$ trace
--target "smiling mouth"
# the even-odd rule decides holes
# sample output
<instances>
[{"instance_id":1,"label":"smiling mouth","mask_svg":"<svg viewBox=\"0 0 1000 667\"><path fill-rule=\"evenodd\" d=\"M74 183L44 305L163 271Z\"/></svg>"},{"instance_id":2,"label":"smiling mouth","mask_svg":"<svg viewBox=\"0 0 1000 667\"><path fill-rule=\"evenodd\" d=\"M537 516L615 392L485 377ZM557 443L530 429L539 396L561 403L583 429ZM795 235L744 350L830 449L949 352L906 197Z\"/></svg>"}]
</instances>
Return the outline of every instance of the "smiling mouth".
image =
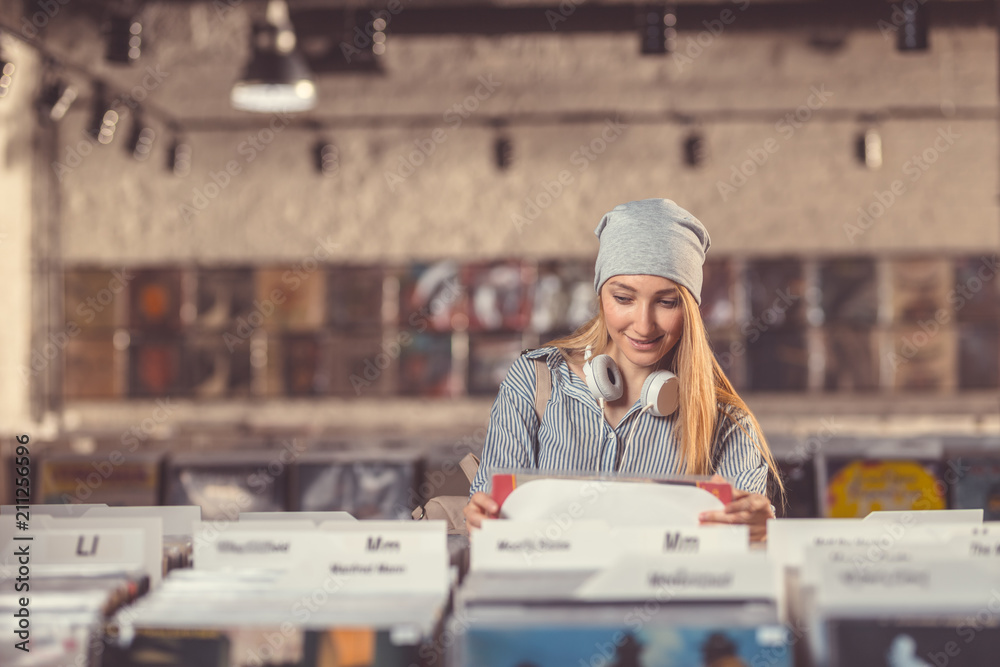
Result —
<instances>
[{"instance_id":1,"label":"smiling mouth","mask_svg":"<svg viewBox=\"0 0 1000 667\"><path fill-rule=\"evenodd\" d=\"M626 335L628 339L634 346L641 347L651 347L658 343L663 339L662 335L653 339L648 339L642 340L636 339Z\"/></svg>"}]
</instances>

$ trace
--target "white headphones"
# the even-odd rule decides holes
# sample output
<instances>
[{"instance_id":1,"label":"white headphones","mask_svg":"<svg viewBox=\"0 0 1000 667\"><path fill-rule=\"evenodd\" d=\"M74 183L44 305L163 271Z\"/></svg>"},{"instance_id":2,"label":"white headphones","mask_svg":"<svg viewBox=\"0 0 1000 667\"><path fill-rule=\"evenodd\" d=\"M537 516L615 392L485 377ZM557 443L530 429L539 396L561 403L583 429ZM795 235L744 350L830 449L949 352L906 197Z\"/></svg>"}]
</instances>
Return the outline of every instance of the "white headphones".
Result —
<instances>
[{"instance_id":1,"label":"white headphones","mask_svg":"<svg viewBox=\"0 0 1000 667\"><path fill-rule=\"evenodd\" d=\"M608 355L604 354L591 358L591 349L588 345L585 351L583 369L586 383L592 394L597 400L610 401L619 399L623 394L623 381L621 373L615 361ZM640 392L640 403L643 409L656 416L667 416L675 412L679 404L679 380L674 373L664 370L658 370L650 374L646 379Z\"/></svg>"}]
</instances>

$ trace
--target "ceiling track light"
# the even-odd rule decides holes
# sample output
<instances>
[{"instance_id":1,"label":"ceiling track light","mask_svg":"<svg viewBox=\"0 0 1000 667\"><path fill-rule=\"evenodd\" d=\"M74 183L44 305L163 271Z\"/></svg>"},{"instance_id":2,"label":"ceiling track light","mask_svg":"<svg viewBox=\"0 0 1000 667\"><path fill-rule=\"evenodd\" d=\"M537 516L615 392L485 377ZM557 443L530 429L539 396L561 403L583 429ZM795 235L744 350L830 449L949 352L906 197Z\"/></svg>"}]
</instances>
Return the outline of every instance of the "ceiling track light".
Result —
<instances>
[{"instance_id":1,"label":"ceiling track light","mask_svg":"<svg viewBox=\"0 0 1000 667\"><path fill-rule=\"evenodd\" d=\"M110 144L114 138L120 117L116 109L110 106L107 101L107 96L103 85L99 84L95 87L94 96L94 102L91 123L88 131L98 143L105 145Z\"/></svg>"},{"instance_id":2,"label":"ceiling track light","mask_svg":"<svg viewBox=\"0 0 1000 667\"><path fill-rule=\"evenodd\" d=\"M110 62L124 64L133 64L141 57L142 39L142 25L137 16L117 12L113 12L107 17L105 30L106 48L105 59Z\"/></svg>"},{"instance_id":3,"label":"ceiling track light","mask_svg":"<svg viewBox=\"0 0 1000 667\"><path fill-rule=\"evenodd\" d=\"M501 134L494 139L494 156L496 168L501 171L506 171L512 166L515 158L514 146L512 141L506 134Z\"/></svg>"},{"instance_id":4,"label":"ceiling track light","mask_svg":"<svg viewBox=\"0 0 1000 667\"><path fill-rule=\"evenodd\" d=\"M676 25L677 21L676 10L673 3L648 5L640 8L640 53L644 55L663 55L673 53L675 49L677 34Z\"/></svg>"},{"instance_id":5,"label":"ceiling track light","mask_svg":"<svg viewBox=\"0 0 1000 667\"><path fill-rule=\"evenodd\" d=\"M928 10L924 3L927 0L909 0L900 6L893 4L892 22L899 27L898 33L897 50L901 52L913 52L926 51L929 47L929 25Z\"/></svg>"},{"instance_id":6,"label":"ceiling track light","mask_svg":"<svg viewBox=\"0 0 1000 667\"><path fill-rule=\"evenodd\" d=\"M856 142L856 156L859 162L871 170L876 170L880 168L883 162L882 141L880 134L875 128L869 128L858 134Z\"/></svg>"},{"instance_id":7,"label":"ceiling track light","mask_svg":"<svg viewBox=\"0 0 1000 667\"><path fill-rule=\"evenodd\" d=\"M324 176L332 176L338 173L340 165L340 158L339 149L332 141L321 139L315 143L314 150L315 166L318 172Z\"/></svg>"},{"instance_id":8,"label":"ceiling track light","mask_svg":"<svg viewBox=\"0 0 1000 667\"><path fill-rule=\"evenodd\" d=\"M253 25L251 36L251 57L241 78L232 88L230 99L232 107L241 110L263 113L284 112L288 113L305 111L314 107L316 102L316 90L313 77L302 55L296 48L296 36L289 18L287 4L281 0L269 0L267 7L267 17L265 22L258 22Z\"/></svg>"},{"instance_id":9,"label":"ceiling track light","mask_svg":"<svg viewBox=\"0 0 1000 667\"><path fill-rule=\"evenodd\" d=\"M6 97L13 81L13 76L15 71L15 67L14 63L6 59L0 50L0 98Z\"/></svg>"},{"instance_id":10,"label":"ceiling track light","mask_svg":"<svg viewBox=\"0 0 1000 667\"><path fill-rule=\"evenodd\" d=\"M179 136L175 136L172 141L167 154L167 167L176 177L185 177L190 174L192 165L193 152L191 144Z\"/></svg>"},{"instance_id":11,"label":"ceiling track light","mask_svg":"<svg viewBox=\"0 0 1000 667\"><path fill-rule=\"evenodd\" d=\"M38 112L42 118L54 122L62 120L78 96L77 89L60 77L48 75L43 82L37 102Z\"/></svg>"},{"instance_id":12,"label":"ceiling track light","mask_svg":"<svg viewBox=\"0 0 1000 667\"><path fill-rule=\"evenodd\" d=\"M136 112L134 119L132 133L127 144L127 148L134 158L138 161L144 161L148 160L152 152L153 144L156 137L156 133L154 129L145 123L141 112Z\"/></svg>"},{"instance_id":13,"label":"ceiling track light","mask_svg":"<svg viewBox=\"0 0 1000 667\"><path fill-rule=\"evenodd\" d=\"M683 142L683 149L684 163L689 167L697 169L705 165L708 160L709 154L707 142L703 134L697 130L692 130L685 138Z\"/></svg>"}]
</instances>

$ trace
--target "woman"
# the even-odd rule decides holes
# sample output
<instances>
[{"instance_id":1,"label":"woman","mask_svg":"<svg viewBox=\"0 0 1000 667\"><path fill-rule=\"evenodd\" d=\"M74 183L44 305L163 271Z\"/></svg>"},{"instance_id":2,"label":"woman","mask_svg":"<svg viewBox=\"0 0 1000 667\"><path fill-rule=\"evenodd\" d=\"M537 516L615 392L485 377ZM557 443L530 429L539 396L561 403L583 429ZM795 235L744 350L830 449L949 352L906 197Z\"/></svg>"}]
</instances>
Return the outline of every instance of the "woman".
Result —
<instances>
[{"instance_id":1,"label":"woman","mask_svg":"<svg viewBox=\"0 0 1000 667\"><path fill-rule=\"evenodd\" d=\"M622 204L605 215L595 232L601 243L595 267L595 289L600 300L597 316L573 334L519 357L510 369L494 403L480 467L464 512L469 528L479 528L484 518L497 516L498 505L485 493L493 470L510 468L655 476L686 474L723 476L735 486L734 500L723 509L701 514L702 523L748 524L752 540L764 540L767 519L775 517L773 507L765 495L769 470L781 489L780 476L757 422L733 388L711 352L699 310L704 259L711 242L707 230L695 217L668 199L648 199ZM679 407L670 415L656 416L655 401L640 401L647 378L660 369L672 371L680 383ZM552 376L552 394L540 422L534 408L536 377L533 359L543 359ZM610 387L589 388L585 368L589 359L604 364L609 357L621 375ZM603 369L593 377L604 380Z\"/></svg>"}]
</instances>

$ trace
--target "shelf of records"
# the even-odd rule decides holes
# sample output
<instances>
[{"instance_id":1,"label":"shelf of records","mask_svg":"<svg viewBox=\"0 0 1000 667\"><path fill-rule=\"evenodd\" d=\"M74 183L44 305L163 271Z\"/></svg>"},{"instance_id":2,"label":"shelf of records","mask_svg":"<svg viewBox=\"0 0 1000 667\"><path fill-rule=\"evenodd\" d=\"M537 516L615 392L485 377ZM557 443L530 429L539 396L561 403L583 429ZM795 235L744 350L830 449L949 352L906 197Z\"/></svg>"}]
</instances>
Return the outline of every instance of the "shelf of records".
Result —
<instances>
[{"instance_id":1,"label":"shelf of records","mask_svg":"<svg viewBox=\"0 0 1000 667\"><path fill-rule=\"evenodd\" d=\"M446 260L405 266L325 264L310 260L293 264L250 267L73 267L64 272L63 325L35 345L28 373L41 374L62 351L63 393L67 399L115 399L128 397L369 396L392 395L444 397L494 394L510 363L522 349L539 345L571 331L594 315L593 259L472 262ZM706 262L702 314L718 359L738 388L754 391L955 391L1000 387L1000 299L994 254L951 257L714 258Z\"/></svg>"},{"instance_id":2,"label":"shelf of records","mask_svg":"<svg viewBox=\"0 0 1000 667\"><path fill-rule=\"evenodd\" d=\"M468 494L469 484L458 462L469 452L479 454L482 446L465 437L446 442L359 442L364 448L346 448L344 443L290 438L267 442L240 441L245 448L228 450L220 438L211 451L181 451L182 443L164 442L134 453L105 441L93 455L73 454L54 446L34 454L32 487L35 500L42 503L103 503L114 506L197 505L205 519L232 519L241 512L308 511L345 511L360 519L408 519L413 511L435 496ZM783 477L784 499L771 489L780 516L792 518L859 518L878 510L981 509L987 521L1000 521L1000 435L885 438L836 436L823 431L804 437L768 435L769 442ZM13 502L13 489L0 483L0 502ZM0 458L0 475L9 480L10 461Z\"/></svg>"},{"instance_id":3,"label":"shelf of records","mask_svg":"<svg viewBox=\"0 0 1000 667\"><path fill-rule=\"evenodd\" d=\"M0 522L0 661L6 667L73 665L85 667L740 667L995 666L1000 646L1000 524L984 522L982 510L875 511L864 518L770 520L766 545L751 542L747 525L698 525L698 513L722 507L733 488L705 478L621 479L527 475L515 472L492 485L502 515L469 535L448 532L444 521L359 520L344 512L243 512L233 520L206 520L196 506L112 507L99 504L3 506Z\"/></svg>"}]
</instances>

